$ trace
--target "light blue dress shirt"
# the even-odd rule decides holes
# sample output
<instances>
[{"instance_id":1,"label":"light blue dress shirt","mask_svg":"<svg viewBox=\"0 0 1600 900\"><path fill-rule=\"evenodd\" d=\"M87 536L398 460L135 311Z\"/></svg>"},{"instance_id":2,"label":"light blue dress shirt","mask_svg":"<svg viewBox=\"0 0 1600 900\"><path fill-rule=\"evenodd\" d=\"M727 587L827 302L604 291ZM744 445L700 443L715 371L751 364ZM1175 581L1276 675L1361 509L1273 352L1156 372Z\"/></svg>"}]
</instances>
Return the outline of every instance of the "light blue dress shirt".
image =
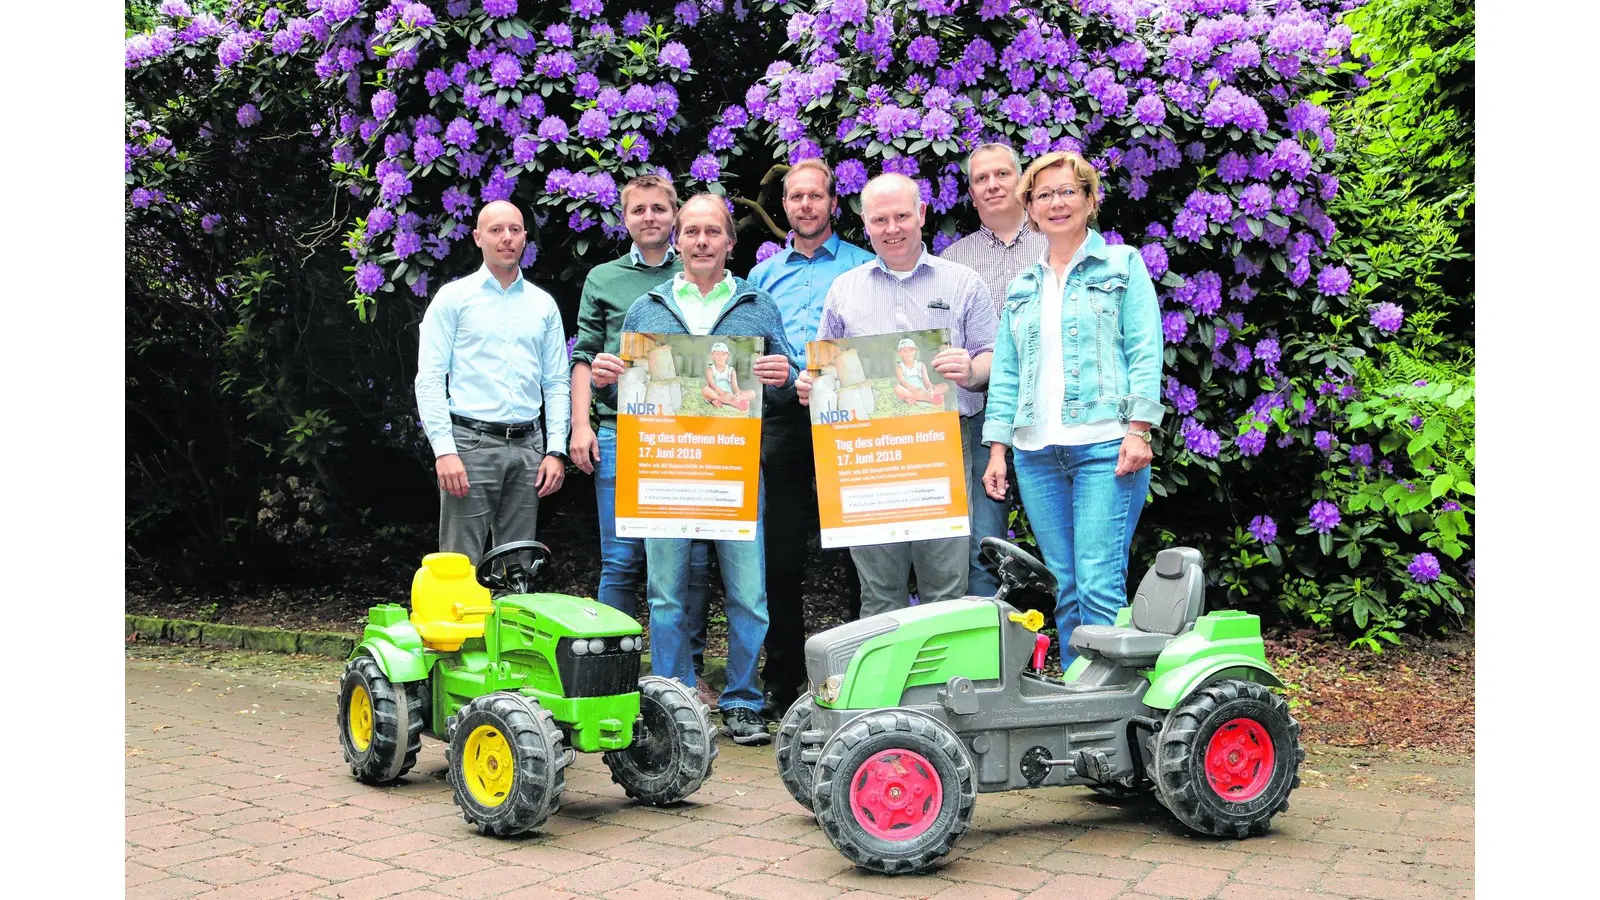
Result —
<instances>
[{"instance_id":1,"label":"light blue dress shirt","mask_svg":"<svg viewBox=\"0 0 1600 900\"><path fill-rule=\"evenodd\" d=\"M560 313L551 295L526 281L519 270L515 282L503 289L486 264L475 273L442 286L425 313L421 326L415 393L424 430L436 456L456 453L450 417L451 413L483 421L510 425L534 422L545 412L545 449L565 451L570 425L570 380L564 330Z\"/></svg>"},{"instance_id":2,"label":"light blue dress shirt","mask_svg":"<svg viewBox=\"0 0 1600 900\"><path fill-rule=\"evenodd\" d=\"M640 249L636 243L630 243L629 256L632 262L641 266L647 266L651 265L645 259ZM666 248L665 255L662 261L659 265L668 265L672 263L678 254L675 249L670 243Z\"/></svg>"},{"instance_id":3,"label":"light blue dress shirt","mask_svg":"<svg viewBox=\"0 0 1600 900\"><path fill-rule=\"evenodd\" d=\"M772 296L782 315L787 339L801 361L805 360L806 343L816 340L826 297L834 279L845 272L874 260L875 254L843 240L834 232L809 259L789 246L755 266L750 272L749 280Z\"/></svg>"}]
</instances>

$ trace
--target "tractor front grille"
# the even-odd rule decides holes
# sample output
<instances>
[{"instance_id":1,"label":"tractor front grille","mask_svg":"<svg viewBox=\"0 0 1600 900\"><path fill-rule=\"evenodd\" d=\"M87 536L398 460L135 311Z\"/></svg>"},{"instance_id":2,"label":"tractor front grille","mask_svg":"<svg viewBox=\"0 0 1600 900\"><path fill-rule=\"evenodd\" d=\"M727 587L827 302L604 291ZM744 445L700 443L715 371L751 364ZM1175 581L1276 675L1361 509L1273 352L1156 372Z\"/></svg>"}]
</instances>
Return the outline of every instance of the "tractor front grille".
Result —
<instances>
[{"instance_id":1,"label":"tractor front grille","mask_svg":"<svg viewBox=\"0 0 1600 900\"><path fill-rule=\"evenodd\" d=\"M557 656L558 667L564 695L573 698L612 696L637 691L642 651L621 651L616 648L616 638L608 638L606 652L599 654L574 655L571 650L571 639L560 640Z\"/></svg>"}]
</instances>

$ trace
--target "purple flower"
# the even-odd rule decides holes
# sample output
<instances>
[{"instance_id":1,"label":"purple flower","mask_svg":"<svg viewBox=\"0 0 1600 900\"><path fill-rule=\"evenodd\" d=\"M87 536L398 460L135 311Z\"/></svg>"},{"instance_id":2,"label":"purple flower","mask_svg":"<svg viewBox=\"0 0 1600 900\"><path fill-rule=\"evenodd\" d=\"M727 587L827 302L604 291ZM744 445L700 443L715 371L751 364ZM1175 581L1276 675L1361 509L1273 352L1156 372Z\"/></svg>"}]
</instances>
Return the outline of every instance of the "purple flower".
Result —
<instances>
[{"instance_id":1,"label":"purple flower","mask_svg":"<svg viewBox=\"0 0 1600 900\"><path fill-rule=\"evenodd\" d=\"M861 190L869 179L866 167L861 161L854 159L844 159L835 167L836 187L839 195L851 195Z\"/></svg>"},{"instance_id":2,"label":"purple flower","mask_svg":"<svg viewBox=\"0 0 1600 900\"><path fill-rule=\"evenodd\" d=\"M1331 453L1335 445L1336 441L1334 435L1325 430L1320 430L1315 434L1313 442L1319 451L1325 454Z\"/></svg>"},{"instance_id":3,"label":"purple flower","mask_svg":"<svg viewBox=\"0 0 1600 900\"><path fill-rule=\"evenodd\" d=\"M207 233L214 233L223 222L223 218L220 214L211 213L203 216L201 220L201 226L203 231Z\"/></svg>"},{"instance_id":4,"label":"purple flower","mask_svg":"<svg viewBox=\"0 0 1600 900\"><path fill-rule=\"evenodd\" d=\"M1435 581L1440 577L1441 571L1440 563L1432 553L1428 552L1417 553L1406 569L1413 581L1419 584L1427 584Z\"/></svg>"},{"instance_id":5,"label":"purple flower","mask_svg":"<svg viewBox=\"0 0 1600 900\"><path fill-rule=\"evenodd\" d=\"M383 176L380 182L380 196L384 202L393 205L398 203L412 191L412 185L403 171L393 171Z\"/></svg>"},{"instance_id":6,"label":"purple flower","mask_svg":"<svg viewBox=\"0 0 1600 900\"><path fill-rule=\"evenodd\" d=\"M610 120L604 113L597 109L589 109L583 113L577 125L576 130L579 136L591 140L599 140L609 135L611 128Z\"/></svg>"},{"instance_id":7,"label":"purple flower","mask_svg":"<svg viewBox=\"0 0 1600 900\"><path fill-rule=\"evenodd\" d=\"M939 54L939 45L937 40L931 36L923 35L913 40L905 51L907 58L914 62L930 66L937 63Z\"/></svg>"},{"instance_id":8,"label":"purple flower","mask_svg":"<svg viewBox=\"0 0 1600 900\"><path fill-rule=\"evenodd\" d=\"M406 25L415 28L424 28L435 24L436 19L431 9L422 2L413 2L408 4L401 10L400 21Z\"/></svg>"},{"instance_id":9,"label":"purple flower","mask_svg":"<svg viewBox=\"0 0 1600 900\"><path fill-rule=\"evenodd\" d=\"M509 54L502 53L496 56L491 66L490 71L491 80L497 85L504 87L509 87L516 84L522 77L523 73L521 65L517 58Z\"/></svg>"},{"instance_id":10,"label":"purple flower","mask_svg":"<svg viewBox=\"0 0 1600 900\"><path fill-rule=\"evenodd\" d=\"M421 238L415 232L407 231L400 231L395 235L393 249L397 256L404 259L420 251L422 246Z\"/></svg>"},{"instance_id":11,"label":"purple flower","mask_svg":"<svg viewBox=\"0 0 1600 900\"><path fill-rule=\"evenodd\" d=\"M365 232L369 239L388 230L395 223L395 218L392 212L381 206L372 208L367 217Z\"/></svg>"},{"instance_id":12,"label":"purple flower","mask_svg":"<svg viewBox=\"0 0 1600 900\"><path fill-rule=\"evenodd\" d=\"M562 143L566 141L568 136L568 126L557 116L548 116L541 120L536 133L542 139L554 143Z\"/></svg>"},{"instance_id":13,"label":"purple flower","mask_svg":"<svg viewBox=\"0 0 1600 900\"><path fill-rule=\"evenodd\" d=\"M594 19L602 13L604 8L604 0L572 0L571 7L572 12L579 17L587 20ZM512 1L513 10L516 4Z\"/></svg>"},{"instance_id":14,"label":"purple flower","mask_svg":"<svg viewBox=\"0 0 1600 900\"><path fill-rule=\"evenodd\" d=\"M1183 435L1186 448L1197 455L1213 459L1219 455L1221 448L1220 437L1214 432L1197 423L1193 423L1187 427Z\"/></svg>"},{"instance_id":15,"label":"purple flower","mask_svg":"<svg viewBox=\"0 0 1600 900\"><path fill-rule=\"evenodd\" d=\"M1239 451L1241 456L1250 457L1258 456L1264 449L1268 435L1264 430L1249 428L1238 435L1234 442Z\"/></svg>"},{"instance_id":16,"label":"purple flower","mask_svg":"<svg viewBox=\"0 0 1600 900\"><path fill-rule=\"evenodd\" d=\"M1182 342L1188 331L1188 322L1182 311L1170 310L1163 314L1162 319L1163 335L1167 343L1176 344Z\"/></svg>"},{"instance_id":17,"label":"purple flower","mask_svg":"<svg viewBox=\"0 0 1600 900\"><path fill-rule=\"evenodd\" d=\"M771 241L765 241L758 249L756 255L756 259L759 264L783 249L779 244Z\"/></svg>"},{"instance_id":18,"label":"purple flower","mask_svg":"<svg viewBox=\"0 0 1600 900\"><path fill-rule=\"evenodd\" d=\"M1384 302L1373 307L1371 311L1370 323L1384 333L1395 333L1402 327L1404 318L1404 311L1399 305L1389 302Z\"/></svg>"},{"instance_id":19,"label":"purple flower","mask_svg":"<svg viewBox=\"0 0 1600 900\"><path fill-rule=\"evenodd\" d=\"M1317 280L1318 289L1321 294L1332 296L1339 296L1348 293L1351 283L1351 277L1346 267L1342 266L1331 266L1320 271Z\"/></svg>"},{"instance_id":20,"label":"purple flower","mask_svg":"<svg viewBox=\"0 0 1600 900\"><path fill-rule=\"evenodd\" d=\"M256 106L252 103L245 103L237 109L236 117L238 124L242 127L251 127L259 123L262 118Z\"/></svg>"},{"instance_id":21,"label":"purple flower","mask_svg":"<svg viewBox=\"0 0 1600 900\"><path fill-rule=\"evenodd\" d=\"M450 87L450 81L448 74L443 69L435 68L426 73L424 77L424 86L429 96L435 96Z\"/></svg>"},{"instance_id":22,"label":"purple flower","mask_svg":"<svg viewBox=\"0 0 1600 900\"><path fill-rule=\"evenodd\" d=\"M649 15L641 11L633 10L624 15L622 21L622 33L628 37L636 36L651 24Z\"/></svg>"},{"instance_id":23,"label":"purple flower","mask_svg":"<svg viewBox=\"0 0 1600 900\"><path fill-rule=\"evenodd\" d=\"M1166 106L1164 101L1158 96L1154 94L1145 94L1134 105L1133 112L1136 120L1142 124L1149 126L1160 126L1166 119Z\"/></svg>"},{"instance_id":24,"label":"purple flower","mask_svg":"<svg viewBox=\"0 0 1600 900\"><path fill-rule=\"evenodd\" d=\"M1277 527L1275 521L1268 515L1258 515L1252 519L1248 527L1248 532L1263 545L1267 545L1275 543L1277 535Z\"/></svg>"},{"instance_id":25,"label":"purple flower","mask_svg":"<svg viewBox=\"0 0 1600 900\"><path fill-rule=\"evenodd\" d=\"M1341 515L1337 507L1333 504L1325 500L1316 502L1309 510L1309 519L1315 531L1320 534L1329 534L1341 521Z\"/></svg>"},{"instance_id":26,"label":"purple flower","mask_svg":"<svg viewBox=\"0 0 1600 900\"><path fill-rule=\"evenodd\" d=\"M383 283L385 279L382 268L374 262L364 262L355 269L355 283L358 291L365 294L370 294L376 291Z\"/></svg>"},{"instance_id":27,"label":"purple flower","mask_svg":"<svg viewBox=\"0 0 1600 900\"><path fill-rule=\"evenodd\" d=\"M544 32L544 39L556 47L573 47L574 37L571 26L564 22L558 22L547 27Z\"/></svg>"},{"instance_id":28,"label":"purple flower","mask_svg":"<svg viewBox=\"0 0 1600 900\"><path fill-rule=\"evenodd\" d=\"M1352 447L1349 452L1349 457L1350 461L1366 468L1372 464L1373 456L1373 450L1371 446L1363 442Z\"/></svg>"},{"instance_id":29,"label":"purple flower","mask_svg":"<svg viewBox=\"0 0 1600 900\"><path fill-rule=\"evenodd\" d=\"M446 126L444 133L444 142L464 148L470 148L477 140L476 130L471 120L465 117L457 117Z\"/></svg>"},{"instance_id":30,"label":"purple flower","mask_svg":"<svg viewBox=\"0 0 1600 900\"><path fill-rule=\"evenodd\" d=\"M658 61L663 65L680 71L688 68L691 64L690 55L685 45L675 40L664 45L659 52Z\"/></svg>"},{"instance_id":31,"label":"purple flower","mask_svg":"<svg viewBox=\"0 0 1600 900\"><path fill-rule=\"evenodd\" d=\"M714 154L703 154L695 159L688 170L691 177L704 182L716 182L720 177L720 162Z\"/></svg>"},{"instance_id":32,"label":"purple flower","mask_svg":"<svg viewBox=\"0 0 1600 900\"><path fill-rule=\"evenodd\" d=\"M730 129L738 129L743 127L748 123L750 118L748 113L741 105L733 104L723 110L721 120L724 125Z\"/></svg>"},{"instance_id":33,"label":"purple flower","mask_svg":"<svg viewBox=\"0 0 1600 900\"><path fill-rule=\"evenodd\" d=\"M483 0L483 7L486 14L494 18L502 18L515 15L518 5L517 0Z\"/></svg>"}]
</instances>

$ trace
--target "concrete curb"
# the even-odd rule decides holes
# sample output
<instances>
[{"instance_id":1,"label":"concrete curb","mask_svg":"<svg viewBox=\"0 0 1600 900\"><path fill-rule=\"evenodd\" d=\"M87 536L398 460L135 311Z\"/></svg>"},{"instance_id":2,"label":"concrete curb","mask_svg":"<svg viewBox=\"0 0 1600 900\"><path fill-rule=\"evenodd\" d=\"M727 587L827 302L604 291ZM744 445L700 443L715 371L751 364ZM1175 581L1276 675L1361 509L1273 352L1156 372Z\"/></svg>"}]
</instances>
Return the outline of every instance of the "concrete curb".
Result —
<instances>
[{"instance_id":1,"label":"concrete curb","mask_svg":"<svg viewBox=\"0 0 1600 900\"><path fill-rule=\"evenodd\" d=\"M191 644L221 649L239 649L319 656L342 660L348 658L361 638L355 634L287 630L273 627L232 625L131 614L125 614L125 639L131 642L161 642ZM721 690L725 685L725 658L707 657L704 661L704 678L714 689ZM643 654L641 671L649 672L650 653Z\"/></svg>"}]
</instances>

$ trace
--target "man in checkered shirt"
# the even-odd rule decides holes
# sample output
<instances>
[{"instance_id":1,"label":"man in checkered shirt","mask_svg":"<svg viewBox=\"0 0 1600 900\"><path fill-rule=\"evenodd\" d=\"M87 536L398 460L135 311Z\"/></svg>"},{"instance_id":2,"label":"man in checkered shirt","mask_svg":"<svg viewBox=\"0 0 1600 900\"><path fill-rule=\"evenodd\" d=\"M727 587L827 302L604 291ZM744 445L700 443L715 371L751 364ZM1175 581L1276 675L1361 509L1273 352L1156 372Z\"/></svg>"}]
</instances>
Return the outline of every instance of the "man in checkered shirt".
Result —
<instances>
[{"instance_id":1,"label":"man in checkered shirt","mask_svg":"<svg viewBox=\"0 0 1600 900\"><path fill-rule=\"evenodd\" d=\"M1010 282L1021 271L1040 259L1049 246L1044 236L1028 225L1025 209L1015 193L1022 166L1016 151L1007 143L986 143L974 149L967 159L969 194L982 224L979 230L951 244L939 255L975 269L988 286L998 316ZM969 466L968 493L970 506L971 552L968 591L974 595L990 596L998 592L999 582L996 569L979 558L979 543L984 536L1004 537L1008 530L1007 504L987 497L982 481L990 452L980 443L985 414L981 408L975 415L970 433L974 441L965 447ZM1017 483L1013 474L1007 484Z\"/></svg>"},{"instance_id":2,"label":"man in checkered shirt","mask_svg":"<svg viewBox=\"0 0 1600 900\"><path fill-rule=\"evenodd\" d=\"M934 355L930 366L955 385L964 448L978 437L967 433L973 416L983 408L982 389L987 385L998 318L986 284L973 269L929 254L921 239L927 211L914 181L903 175L891 173L875 177L862 190L863 217L876 259L836 277L827 295L817 340L823 340L932 329L950 329L950 346ZM971 538L965 536L850 548L862 583L862 618L909 606L908 577L914 570L920 598L924 603L966 596ZM796 387L803 403L809 403L810 373L803 373Z\"/></svg>"}]
</instances>

